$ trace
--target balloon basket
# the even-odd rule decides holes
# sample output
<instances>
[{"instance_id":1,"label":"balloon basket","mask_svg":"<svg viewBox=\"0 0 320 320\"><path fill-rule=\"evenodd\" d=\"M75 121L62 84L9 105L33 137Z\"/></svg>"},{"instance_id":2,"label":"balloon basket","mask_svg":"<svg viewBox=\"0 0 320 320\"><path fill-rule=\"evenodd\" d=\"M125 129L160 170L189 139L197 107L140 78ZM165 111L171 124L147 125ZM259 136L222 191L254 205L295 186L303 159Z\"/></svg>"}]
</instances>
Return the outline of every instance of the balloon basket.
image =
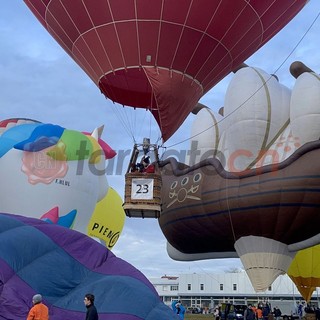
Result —
<instances>
[{"instance_id":1,"label":"balloon basket","mask_svg":"<svg viewBox=\"0 0 320 320\"><path fill-rule=\"evenodd\" d=\"M126 216L130 217L143 218L154 218L158 219L160 217L161 207L161 175L157 173L127 173L125 176L125 201L123 206Z\"/></svg>"}]
</instances>

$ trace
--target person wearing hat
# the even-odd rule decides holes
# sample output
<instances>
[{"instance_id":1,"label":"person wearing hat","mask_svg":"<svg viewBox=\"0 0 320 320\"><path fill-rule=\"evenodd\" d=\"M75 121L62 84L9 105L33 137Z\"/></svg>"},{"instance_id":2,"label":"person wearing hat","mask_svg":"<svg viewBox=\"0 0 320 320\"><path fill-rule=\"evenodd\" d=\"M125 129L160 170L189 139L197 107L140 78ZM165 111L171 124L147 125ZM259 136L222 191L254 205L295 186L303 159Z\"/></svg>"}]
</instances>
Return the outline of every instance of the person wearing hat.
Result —
<instances>
[{"instance_id":1,"label":"person wearing hat","mask_svg":"<svg viewBox=\"0 0 320 320\"><path fill-rule=\"evenodd\" d=\"M48 307L42 303L42 298L41 294L37 294L33 296L32 301L33 305L30 310L27 317L27 320L48 320L49 318L49 314Z\"/></svg>"},{"instance_id":2,"label":"person wearing hat","mask_svg":"<svg viewBox=\"0 0 320 320\"><path fill-rule=\"evenodd\" d=\"M97 310L94 304L94 299L95 299L94 295L89 293L90 294L86 294L84 299L84 303L87 309L86 316L85 320L98 320L98 315Z\"/></svg>"}]
</instances>

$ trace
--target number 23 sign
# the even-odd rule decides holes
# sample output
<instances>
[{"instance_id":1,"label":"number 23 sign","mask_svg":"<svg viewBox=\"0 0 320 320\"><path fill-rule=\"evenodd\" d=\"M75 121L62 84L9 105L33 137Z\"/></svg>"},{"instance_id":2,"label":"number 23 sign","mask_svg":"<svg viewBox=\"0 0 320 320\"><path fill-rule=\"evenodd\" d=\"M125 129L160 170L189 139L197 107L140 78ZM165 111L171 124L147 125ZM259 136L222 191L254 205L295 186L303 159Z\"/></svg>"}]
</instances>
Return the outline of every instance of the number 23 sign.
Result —
<instances>
[{"instance_id":1,"label":"number 23 sign","mask_svg":"<svg viewBox=\"0 0 320 320\"><path fill-rule=\"evenodd\" d=\"M135 200L142 199L149 200L153 199L153 190L154 180L152 179L144 179L138 178L136 179L132 179L131 199Z\"/></svg>"}]
</instances>

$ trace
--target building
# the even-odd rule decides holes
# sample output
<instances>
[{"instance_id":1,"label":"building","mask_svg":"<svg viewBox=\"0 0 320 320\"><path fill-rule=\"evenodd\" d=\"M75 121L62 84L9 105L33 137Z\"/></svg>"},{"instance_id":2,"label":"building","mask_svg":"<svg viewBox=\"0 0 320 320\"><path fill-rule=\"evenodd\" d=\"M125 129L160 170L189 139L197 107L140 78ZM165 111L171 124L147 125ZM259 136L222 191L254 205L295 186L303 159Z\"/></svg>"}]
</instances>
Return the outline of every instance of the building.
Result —
<instances>
[{"instance_id":1,"label":"building","mask_svg":"<svg viewBox=\"0 0 320 320\"><path fill-rule=\"evenodd\" d=\"M160 278L149 278L149 280L154 286L162 300L165 304L170 305L173 300L177 299L181 300L184 305L188 307L199 307L209 309L222 303L227 302L238 304L246 304L250 303L255 304L268 301L272 304L282 301L291 301L293 305L297 303L304 303L303 299L296 287L289 277L286 275L279 276L267 290L259 293L255 292L246 273L244 272L216 274L181 274L178 276L169 276L165 275ZM311 302L318 307L318 291L315 289Z\"/></svg>"}]
</instances>

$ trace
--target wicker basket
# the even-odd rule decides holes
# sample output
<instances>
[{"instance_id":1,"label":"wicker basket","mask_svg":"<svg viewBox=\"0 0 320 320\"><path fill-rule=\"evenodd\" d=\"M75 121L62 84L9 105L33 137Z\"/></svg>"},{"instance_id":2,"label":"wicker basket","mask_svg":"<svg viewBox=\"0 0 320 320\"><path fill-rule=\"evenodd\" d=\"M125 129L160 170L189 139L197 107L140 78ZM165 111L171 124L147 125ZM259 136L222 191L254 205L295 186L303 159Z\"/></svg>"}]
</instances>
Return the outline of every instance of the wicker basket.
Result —
<instances>
[{"instance_id":1,"label":"wicker basket","mask_svg":"<svg viewBox=\"0 0 320 320\"><path fill-rule=\"evenodd\" d=\"M127 173L125 176L125 197L123 207L125 212L128 217L151 218L159 218L161 209L161 188L162 184L161 179L161 175L157 173L139 173L136 172L132 173Z\"/></svg>"}]
</instances>

